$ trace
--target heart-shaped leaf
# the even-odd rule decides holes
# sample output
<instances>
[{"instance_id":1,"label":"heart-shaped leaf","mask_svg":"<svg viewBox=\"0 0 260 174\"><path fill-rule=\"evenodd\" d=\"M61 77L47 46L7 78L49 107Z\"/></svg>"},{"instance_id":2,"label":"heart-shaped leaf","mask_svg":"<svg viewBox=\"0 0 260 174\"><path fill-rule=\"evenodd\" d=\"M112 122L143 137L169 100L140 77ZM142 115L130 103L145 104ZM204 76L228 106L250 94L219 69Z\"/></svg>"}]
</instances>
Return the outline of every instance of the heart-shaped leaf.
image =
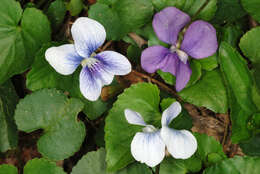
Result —
<instances>
[{"instance_id":1,"label":"heart-shaped leaf","mask_svg":"<svg viewBox=\"0 0 260 174\"><path fill-rule=\"evenodd\" d=\"M137 163L132 164L121 170L115 173L107 172L106 169L106 163L105 159L106 157L106 153L104 148L102 148L97 151L90 152L88 153L84 156L81 159L73 169L71 174L117 174L152 174L152 172L148 167L143 164Z\"/></svg>"},{"instance_id":2,"label":"heart-shaped leaf","mask_svg":"<svg viewBox=\"0 0 260 174\"><path fill-rule=\"evenodd\" d=\"M51 31L49 22L47 18L41 11L34 8L28 8L23 12L18 2L14 0L2 0L0 8L0 16L2 16L0 19L0 67L1 71L0 76L0 83L2 83L13 75L20 73L26 70L33 63L34 55L43 43L50 41L51 35Z\"/></svg>"},{"instance_id":3,"label":"heart-shaped leaf","mask_svg":"<svg viewBox=\"0 0 260 174\"><path fill-rule=\"evenodd\" d=\"M78 151L84 139L85 135L85 127L83 122L77 120L77 115L83 108L83 104L80 100L72 98L68 99L64 94L59 91L52 89L43 89L26 96L25 98L21 100L17 106L15 113L15 120L19 130L27 132L31 132L35 130L41 129L45 130L42 136L38 141L37 146L38 146L38 150L43 156L53 160L61 160L67 158L73 154Z\"/></svg>"},{"instance_id":4,"label":"heart-shaped leaf","mask_svg":"<svg viewBox=\"0 0 260 174\"><path fill-rule=\"evenodd\" d=\"M115 171L124 167L130 163L134 160L130 152L130 145L133 138L137 131L141 131L141 127L129 124L125 119L124 110L128 108L135 111L140 113L143 117L146 122L154 125L159 127L160 123L161 115L159 111L159 104L160 100L158 88L154 85L147 83L138 83L140 84L133 85L129 88L124 91L118 98L118 100L114 103L113 107L109 112L109 114L106 119L105 128L105 138L107 154L106 158L109 171Z\"/></svg>"},{"instance_id":5,"label":"heart-shaped leaf","mask_svg":"<svg viewBox=\"0 0 260 174\"><path fill-rule=\"evenodd\" d=\"M189 87L182 90L179 94L183 99L185 101L193 104L197 106L203 106L215 112L220 113L226 113L228 108L226 90L220 73L217 69L212 71L206 72L199 81L195 84Z\"/></svg>"}]
</instances>

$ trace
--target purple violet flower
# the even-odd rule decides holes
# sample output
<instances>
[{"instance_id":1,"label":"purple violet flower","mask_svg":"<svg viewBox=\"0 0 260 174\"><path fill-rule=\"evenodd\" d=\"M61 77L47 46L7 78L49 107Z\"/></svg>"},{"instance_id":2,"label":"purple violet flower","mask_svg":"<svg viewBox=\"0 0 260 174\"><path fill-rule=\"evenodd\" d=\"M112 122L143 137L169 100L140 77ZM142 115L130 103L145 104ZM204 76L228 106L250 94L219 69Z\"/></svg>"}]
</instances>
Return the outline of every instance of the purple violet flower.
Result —
<instances>
[{"instance_id":1,"label":"purple violet flower","mask_svg":"<svg viewBox=\"0 0 260 174\"><path fill-rule=\"evenodd\" d=\"M89 100L94 101L98 99L101 93L102 86L110 84L112 82L114 75L125 75L131 72L131 65L127 58L121 54L113 51L106 51L96 54L94 51L98 49L104 42L106 38L106 33L104 28L101 24L94 20L86 17L79 17L74 23L71 28L72 36L74 40L74 44L67 44L56 47L52 47L46 50L45 55L46 59L55 70L59 73L64 75L68 75L73 73L80 64L81 64L83 68L80 73L80 90L84 97Z\"/></svg>"},{"instance_id":2,"label":"purple violet flower","mask_svg":"<svg viewBox=\"0 0 260 174\"><path fill-rule=\"evenodd\" d=\"M185 87L189 80L192 72L188 61L188 57L191 56L192 58L199 59L205 58L214 54L218 47L217 39L216 35L216 31L212 25L207 22L200 20L193 22L188 28L185 33L182 43L178 43L178 35L182 28L186 26L191 20L189 16L185 13L174 7L168 7L155 14L152 25L157 36L160 40L167 43L171 45L169 49L162 46L152 46L145 49L142 53L141 58L141 62L142 68L146 71L153 74L156 70L160 69L165 72L168 72L176 76L176 90L181 91Z\"/></svg>"}]
</instances>

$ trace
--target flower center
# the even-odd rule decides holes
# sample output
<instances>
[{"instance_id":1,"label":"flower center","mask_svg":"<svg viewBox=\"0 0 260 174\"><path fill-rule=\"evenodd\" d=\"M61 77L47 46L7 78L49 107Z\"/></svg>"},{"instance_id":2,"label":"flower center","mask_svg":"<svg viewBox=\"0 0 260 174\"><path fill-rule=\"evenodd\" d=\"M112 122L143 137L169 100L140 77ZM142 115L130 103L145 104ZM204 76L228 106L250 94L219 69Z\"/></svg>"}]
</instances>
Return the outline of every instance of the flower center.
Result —
<instances>
[{"instance_id":1,"label":"flower center","mask_svg":"<svg viewBox=\"0 0 260 174\"><path fill-rule=\"evenodd\" d=\"M81 61L81 65L84 67L88 66L86 67L90 68L94 66L92 65L94 65L100 61L93 57L96 56L96 53L92 53L90 57L89 58L85 58Z\"/></svg>"},{"instance_id":2,"label":"flower center","mask_svg":"<svg viewBox=\"0 0 260 174\"><path fill-rule=\"evenodd\" d=\"M186 64L188 59L188 55L183 51L177 48L176 46L172 45L170 48L171 53L177 53L178 56L181 61L185 64Z\"/></svg>"},{"instance_id":3,"label":"flower center","mask_svg":"<svg viewBox=\"0 0 260 174\"><path fill-rule=\"evenodd\" d=\"M142 132L148 133L157 131L157 129L152 125L148 125L142 129L144 131Z\"/></svg>"}]
</instances>

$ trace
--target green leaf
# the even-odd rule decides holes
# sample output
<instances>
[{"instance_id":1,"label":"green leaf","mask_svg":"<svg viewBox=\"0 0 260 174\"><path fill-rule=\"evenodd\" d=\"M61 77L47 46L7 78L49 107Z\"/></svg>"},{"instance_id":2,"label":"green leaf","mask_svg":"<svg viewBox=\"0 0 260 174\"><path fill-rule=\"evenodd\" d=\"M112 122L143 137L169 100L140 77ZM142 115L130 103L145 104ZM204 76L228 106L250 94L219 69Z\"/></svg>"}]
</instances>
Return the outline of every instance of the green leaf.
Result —
<instances>
[{"instance_id":1,"label":"green leaf","mask_svg":"<svg viewBox=\"0 0 260 174\"><path fill-rule=\"evenodd\" d=\"M194 156L191 157L191 158L184 160L179 159L175 159L171 157L165 159L160 165L160 174L185 174L191 172L198 172L200 171L202 167L202 163L200 159L199 159Z\"/></svg>"},{"instance_id":2,"label":"green leaf","mask_svg":"<svg viewBox=\"0 0 260 174\"><path fill-rule=\"evenodd\" d=\"M3 164L4 165L0 165L0 174L18 174L18 171L16 167L11 165Z\"/></svg>"},{"instance_id":3,"label":"green leaf","mask_svg":"<svg viewBox=\"0 0 260 174\"><path fill-rule=\"evenodd\" d=\"M247 32L241 39L239 45L244 55L246 55L251 61L255 63L256 62L260 62L260 43L259 45L260 39L260 27L256 27Z\"/></svg>"},{"instance_id":4,"label":"green leaf","mask_svg":"<svg viewBox=\"0 0 260 174\"><path fill-rule=\"evenodd\" d=\"M79 15L79 14L82 10L84 5L82 1L83 0L70 0L69 5L68 3L67 9L71 12L69 13L73 16L75 16Z\"/></svg>"},{"instance_id":5,"label":"green leaf","mask_svg":"<svg viewBox=\"0 0 260 174\"><path fill-rule=\"evenodd\" d=\"M204 70L208 71L212 71L214 69L218 67L217 56L216 52L214 55L213 53L213 55L203 59L199 59L195 61L199 61L200 65L201 63L201 68Z\"/></svg>"},{"instance_id":6,"label":"green leaf","mask_svg":"<svg viewBox=\"0 0 260 174\"><path fill-rule=\"evenodd\" d=\"M210 159L212 159L212 155L216 156L221 159L225 159L226 157L225 153L223 151L222 145L212 137L205 134L194 133L195 136L197 140L198 144L198 148L196 153L198 157L202 160L204 164L208 166L210 165L215 161Z\"/></svg>"},{"instance_id":7,"label":"green leaf","mask_svg":"<svg viewBox=\"0 0 260 174\"><path fill-rule=\"evenodd\" d=\"M0 85L0 135L0 152L4 152L17 146L18 136L17 130L16 126L14 122L14 112L16 105L18 102L18 97L14 88L11 82L12 81L7 81L2 85Z\"/></svg>"},{"instance_id":8,"label":"green leaf","mask_svg":"<svg viewBox=\"0 0 260 174\"><path fill-rule=\"evenodd\" d=\"M55 43L50 43L43 45L43 46L36 55L35 60L29 73L27 74L26 79L26 84L27 88L33 91L35 91L44 88L54 88L65 91L68 91L70 96L81 99L81 100L84 104L84 108L83 112L92 120L97 118L104 113L107 109L107 103L104 102L100 100L100 99L94 102L89 101L83 97L83 96L80 91L79 86L79 72L80 74L79 68L73 75L67 76L62 75L56 72L46 60L45 57L45 52L48 48L52 46L57 46L61 44Z\"/></svg>"},{"instance_id":9,"label":"green leaf","mask_svg":"<svg viewBox=\"0 0 260 174\"><path fill-rule=\"evenodd\" d=\"M65 173L61 167L55 166L57 165L53 162L51 162L43 158L36 158L27 162L27 163L24 168L24 174L57 174L65 174Z\"/></svg>"},{"instance_id":10,"label":"green leaf","mask_svg":"<svg viewBox=\"0 0 260 174\"><path fill-rule=\"evenodd\" d=\"M139 47L132 45L130 45L127 49L127 56L129 60L130 58L131 62L140 63L140 59L142 51Z\"/></svg>"},{"instance_id":11,"label":"green leaf","mask_svg":"<svg viewBox=\"0 0 260 174\"><path fill-rule=\"evenodd\" d=\"M167 72L163 72L163 71L159 69L157 72L160 76L165 82L166 83L170 85L174 85L176 80L175 75L174 77L171 73Z\"/></svg>"},{"instance_id":12,"label":"green leaf","mask_svg":"<svg viewBox=\"0 0 260 174\"><path fill-rule=\"evenodd\" d=\"M119 17L122 22L125 29L127 29L128 32L132 31L143 26L152 19L153 11L153 6L150 0L118 0L120 1L116 1L113 5L113 9L117 12Z\"/></svg>"},{"instance_id":13,"label":"green leaf","mask_svg":"<svg viewBox=\"0 0 260 174\"><path fill-rule=\"evenodd\" d=\"M260 1L258 0L241 0L242 4L244 8L253 18L259 22L260 22L260 10L259 12Z\"/></svg>"},{"instance_id":14,"label":"green leaf","mask_svg":"<svg viewBox=\"0 0 260 174\"><path fill-rule=\"evenodd\" d=\"M50 26L49 22L47 18L41 11L34 8L28 8L23 12L21 7L19 3L13 0L2 0L0 8L0 17L1 15L0 24L0 67L1 71L0 76L0 84L2 83L13 75L20 73L26 70L30 66L33 61L34 57L33 56L43 43L50 41L51 33Z\"/></svg>"},{"instance_id":15,"label":"green leaf","mask_svg":"<svg viewBox=\"0 0 260 174\"><path fill-rule=\"evenodd\" d=\"M202 73L201 68L202 70L201 64L199 63L200 62L193 59L192 58L190 62L189 60L191 71L192 69L192 73L189 81L187 85L187 87L192 85L196 83L201 77Z\"/></svg>"},{"instance_id":16,"label":"green leaf","mask_svg":"<svg viewBox=\"0 0 260 174\"><path fill-rule=\"evenodd\" d=\"M160 123L161 115L159 111L159 104L160 100L159 93L157 86L147 83L138 83L140 84L133 85L129 88L125 90L122 94L118 96L118 100L115 102L106 119L105 130L105 139L106 145L107 155L106 159L109 171L115 171L124 167L130 163L134 161L134 160L130 152L130 145L133 138L137 131L141 131L141 127L129 124L126 120L124 114L124 110L128 108L140 113L143 117L146 123L154 125L159 127Z\"/></svg>"},{"instance_id":17,"label":"green leaf","mask_svg":"<svg viewBox=\"0 0 260 174\"><path fill-rule=\"evenodd\" d=\"M89 13L89 17L98 21L105 27L107 35L107 39L110 40L118 40L122 38L127 34L127 32L122 23L116 11L111 8L107 5L106 4L96 3L90 7Z\"/></svg>"},{"instance_id":18,"label":"green leaf","mask_svg":"<svg viewBox=\"0 0 260 174\"><path fill-rule=\"evenodd\" d=\"M47 11L47 15L50 20L52 27L53 28L57 31L64 20L65 15L67 10L66 11L66 7L65 4L63 0L55 0L55 1L51 3Z\"/></svg>"},{"instance_id":19,"label":"green leaf","mask_svg":"<svg viewBox=\"0 0 260 174\"><path fill-rule=\"evenodd\" d=\"M77 164L73 169L71 174L108 174L108 173L106 170L106 160L105 162L106 153L104 148L100 148L99 150L87 153L86 155L81 158ZM142 164L135 163L122 170L118 171L120 172L113 173L114 174L152 174L151 170L149 168ZM109 174L112 174L111 172L109 172Z\"/></svg>"},{"instance_id":20,"label":"green leaf","mask_svg":"<svg viewBox=\"0 0 260 174\"><path fill-rule=\"evenodd\" d=\"M203 106L217 113L226 113L228 108L227 97L227 95L225 87L222 80L220 72L217 70L212 70L214 71L205 72L205 73L199 81L194 85L189 87L182 90L179 94L185 102L188 102L200 107Z\"/></svg>"},{"instance_id":21,"label":"green leaf","mask_svg":"<svg viewBox=\"0 0 260 174\"><path fill-rule=\"evenodd\" d=\"M173 6L189 14L191 17L195 15L198 11L205 3L207 1L209 1L208 2L201 12L199 14L196 19L198 19L209 20L213 18L217 9L217 0L156 0L152 0L153 4L158 11L170 6Z\"/></svg>"},{"instance_id":22,"label":"green leaf","mask_svg":"<svg viewBox=\"0 0 260 174\"><path fill-rule=\"evenodd\" d=\"M80 146L84 139L85 135L85 127L83 122L77 120L76 116L83 108L83 104L80 100L72 98L68 99L64 94L56 90L52 89L43 89L26 96L25 98L21 100L17 106L15 113L15 120L19 130L27 132L31 132L35 130L42 129L45 131L37 143L38 150L43 156L53 160L62 160L69 157L79 150Z\"/></svg>"},{"instance_id":23,"label":"green leaf","mask_svg":"<svg viewBox=\"0 0 260 174\"><path fill-rule=\"evenodd\" d=\"M239 144L242 149L243 153L248 154L246 155L256 156L260 156L260 134L258 134L252 137L248 140Z\"/></svg>"},{"instance_id":24,"label":"green leaf","mask_svg":"<svg viewBox=\"0 0 260 174\"><path fill-rule=\"evenodd\" d=\"M210 167L205 169L203 173L204 174L217 174L215 173L224 174L256 174L260 173L260 158L247 157L243 157L235 156L237 157L227 159L219 163L216 163L216 165Z\"/></svg>"},{"instance_id":25,"label":"green leaf","mask_svg":"<svg viewBox=\"0 0 260 174\"><path fill-rule=\"evenodd\" d=\"M182 112L171 122L170 127L172 127L176 129L191 129L192 125L192 120L189 114L185 108L183 106L182 108ZM176 101L174 98L165 98L161 101L160 106L162 111L163 111L169 107L172 103Z\"/></svg>"},{"instance_id":26,"label":"green leaf","mask_svg":"<svg viewBox=\"0 0 260 174\"><path fill-rule=\"evenodd\" d=\"M228 23L233 22L242 17L246 15L246 11L243 8L240 3L240 0L218 0L217 4L217 8L218 7L216 12L215 17L213 20L213 22L222 24L223 23Z\"/></svg>"},{"instance_id":27,"label":"green leaf","mask_svg":"<svg viewBox=\"0 0 260 174\"><path fill-rule=\"evenodd\" d=\"M226 85L228 85L229 93L229 104L231 111L230 115L232 124L232 136L231 138L233 143L236 143L242 140L248 139L250 137L250 133L247 127L247 122L251 115L255 112L256 108L252 100L251 91L252 91L253 81L250 73L247 66L246 62L239 53L228 44L229 43L222 42L220 46L219 53L219 58L222 71L226 80Z\"/></svg>"},{"instance_id":28,"label":"green leaf","mask_svg":"<svg viewBox=\"0 0 260 174\"><path fill-rule=\"evenodd\" d=\"M242 29L239 26L235 25L231 25L226 27L221 28L221 40L226 42L228 43L235 48L236 47L238 46L239 40L241 37L243 33Z\"/></svg>"}]
</instances>

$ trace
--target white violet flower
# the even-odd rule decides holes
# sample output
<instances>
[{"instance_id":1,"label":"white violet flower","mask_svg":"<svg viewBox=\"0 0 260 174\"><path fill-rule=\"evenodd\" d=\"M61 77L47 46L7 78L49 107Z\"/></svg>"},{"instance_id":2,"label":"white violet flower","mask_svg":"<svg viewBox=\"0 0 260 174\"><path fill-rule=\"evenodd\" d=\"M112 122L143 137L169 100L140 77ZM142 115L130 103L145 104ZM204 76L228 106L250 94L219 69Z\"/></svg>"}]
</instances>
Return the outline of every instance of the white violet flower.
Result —
<instances>
[{"instance_id":1,"label":"white violet flower","mask_svg":"<svg viewBox=\"0 0 260 174\"><path fill-rule=\"evenodd\" d=\"M149 166L153 167L159 164L163 159L167 150L174 158L179 159L186 159L191 157L196 151L197 147L197 143L196 139L193 134L186 130L176 130L168 127L172 120L180 114L181 110L181 106L179 102L175 102L163 112L161 121L162 127L161 129L157 129L152 125L147 125L140 114L136 112L129 109L125 109L125 115L126 119L130 124L144 126L143 132L138 132L134 137L131 143L131 152L133 156L136 160Z\"/></svg>"},{"instance_id":2,"label":"white violet flower","mask_svg":"<svg viewBox=\"0 0 260 174\"><path fill-rule=\"evenodd\" d=\"M106 33L104 28L101 24L94 20L86 17L81 17L76 20L72 26L71 30L72 36L74 40L74 44L67 44L56 47L52 47L46 50L45 55L46 59L53 68L59 73L65 75L69 75L73 73L80 64L81 64L83 68L80 73L80 90L84 97L89 100L94 101L98 99L101 93L102 86L110 84L112 82L114 75L125 75L131 72L131 65L127 58L121 54L113 51L104 51L100 53L96 54L94 51L98 49L104 42L106 38Z\"/></svg>"}]
</instances>

